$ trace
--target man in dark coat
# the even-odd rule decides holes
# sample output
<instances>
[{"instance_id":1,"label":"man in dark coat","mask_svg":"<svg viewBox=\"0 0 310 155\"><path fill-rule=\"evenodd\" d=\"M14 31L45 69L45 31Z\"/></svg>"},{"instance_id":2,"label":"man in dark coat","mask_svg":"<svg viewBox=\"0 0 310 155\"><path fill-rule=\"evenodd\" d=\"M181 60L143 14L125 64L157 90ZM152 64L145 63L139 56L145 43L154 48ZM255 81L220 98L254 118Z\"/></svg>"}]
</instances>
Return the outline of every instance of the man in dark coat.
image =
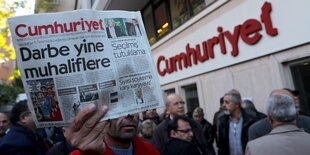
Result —
<instances>
[{"instance_id":1,"label":"man in dark coat","mask_svg":"<svg viewBox=\"0 0 310 155\"><path fill-rule=\"evenodd\" d=\"M254 113L249 113L241 108L241 96L237 93L229 92L224 95L224 109L225 115L219 116L218 123L216 131L216 140L218 148L218 154L221 155L237 154L239 155L244 153L246 145L248 141L248 129L256 120Z\"/></svg>"},{"instance_id":2,"label":"man in dark coat","mask_svg":"<svg viewBox=\"0 0 310 155\"><path fill-rule=\"evenodd\" d=\"M153 134L152 139L152 143L155 148L159 151L161 151L166 143L168 142L168 135L167 131L169 122L171 120L175 117L179 115L185 115L185 111L184 106L185 102L183 100L179 95L175 94L170 94L167 98L166 100L168 109L170 114L166 119L157 126ZM191 127L194 134L192 141L205 155L207 152L207 145L205 137L203 136L203 132L201 127L198 123L191 119L189 119L189 122Z\"/></svg>"},{"instance_id":3,"label":"man in dark coat","mask_svg":"<svg viewBox=\"0 0 310 155\"><path fill-rule=\"evenodd\" d=\"M169 140L167 144L166 143L161 154L164 155L201 155L201 153L195 144L192 143L193 134L192 129L189 123L189 118L185 116L181 115L179 115L169 122L168 128Z\"/></svg>"},{"instance_id":4,"label":"man in dark coat","mask_svg":"<svg viewBox=\"0 0 310 155\"><path fill-rule=\"evenodd\" d=\"M214 135L213 126L205 119L204 118L204 113L202 108L198 107L194 109L192 116L193 120L194 120L201 125L205 137L207 142L208 154L209 155L215 155L215 152L213 146L214 139Z\"/></svg>"},{"instance_id":5,"label":"man in dark coat","mask_svg":"<svg viewBox=\"0 0 310 155\"><path fill-rule=\"evenodd\" d=\"M250 141L263 136L269 133L272 129L272 127L268 121L268 119L266 118L261 120L260 120L253 124L249 129L248 137ZM307 131L310 131L310 117L302 115L298 115L296 119L296 123L297 127L302 128ZM282 94L287 95L294 99L294 97L292 93L287 90L283 89L279 89L281 90L274 90L270 95Z\"/></svg>"},{"instance_id":6,"label":"man in dark coat","mask_svg":"<svg viewBox=\"0 0 310 155\"><path fill-rule=\"evenodd\" d=\"M29 110L26 103L22 102L15 104L11 112L11 116L10 120L13 125L10 129L6 136L0 141L0 149L1 155L19 154L44 155L47 150L43 143L36 134L36 127L30 111Z\"/></svg>"}]
</instances>

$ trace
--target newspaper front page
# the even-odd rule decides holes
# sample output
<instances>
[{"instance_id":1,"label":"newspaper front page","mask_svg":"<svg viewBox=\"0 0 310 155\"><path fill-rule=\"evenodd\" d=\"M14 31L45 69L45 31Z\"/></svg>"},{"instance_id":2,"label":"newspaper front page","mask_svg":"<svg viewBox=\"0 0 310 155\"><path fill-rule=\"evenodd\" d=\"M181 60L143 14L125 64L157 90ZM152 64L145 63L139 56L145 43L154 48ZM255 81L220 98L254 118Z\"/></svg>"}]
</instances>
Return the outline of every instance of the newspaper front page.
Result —
<instances>
[{"instance_id":1,"label":"newspaper front page","mask_svg":"<svg viewBox=\"0 0 310 155\"><path fill-rule=\"evenodd\" d=\"M23 84L28 97L28 104L38 128L39 127L64 126L69 125L82 107L94 102L97 106L106 105L110 108L103 120L111 119L152 109L164 106L163 100L155 67L140 12L112 11L78 10L68 12L44 14L40 14L10 18L9 23L15 50L16 50L18 66L21 72Z\"/></svg>"}]
</instances>

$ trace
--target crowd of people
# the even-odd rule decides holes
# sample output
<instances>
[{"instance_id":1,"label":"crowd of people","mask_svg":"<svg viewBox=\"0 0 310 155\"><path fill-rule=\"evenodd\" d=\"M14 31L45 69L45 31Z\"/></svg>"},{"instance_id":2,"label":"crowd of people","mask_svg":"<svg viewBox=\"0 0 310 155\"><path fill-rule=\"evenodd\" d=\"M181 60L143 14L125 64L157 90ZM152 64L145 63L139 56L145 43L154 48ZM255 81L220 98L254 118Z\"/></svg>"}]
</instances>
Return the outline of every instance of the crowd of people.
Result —
<instances>
[{"instance_id":1,"label":"crowd of people","mask_svg":"<svg viewBox=\"0 0 310 155\"><path fill-rule=\"evenodd\" d=\"M177 94L169 94L166 98L166 108L161 117L157 113L155 108L139 114L132 114L118 118L101 122L100 118L104 117L108 110L108 106L97 107L93 104L89 104L80 111L69 126L61 128L49 128L37 129L35 125L30 111L25 102L16 103L13 108L10 114L0 112L0 153L5 155L14 154L59 154L82 155L94 154L115 155L193 155L239 155L276 154L287 155L292 154L305 155L310 153L310 134L306 131L310 131L310 117L298 113L298 100L291 90L287 89L280 89L272 91L268 98L266 114L257 111L254 104L251 100L243 100L239 91L234 88L223 95L220 99L220 108L214 115L212 124L204 118L205 114L202 108L198 107L193 111L190 117L185 114L185 103L182 97Z\"/></svg>"}]
</instances>

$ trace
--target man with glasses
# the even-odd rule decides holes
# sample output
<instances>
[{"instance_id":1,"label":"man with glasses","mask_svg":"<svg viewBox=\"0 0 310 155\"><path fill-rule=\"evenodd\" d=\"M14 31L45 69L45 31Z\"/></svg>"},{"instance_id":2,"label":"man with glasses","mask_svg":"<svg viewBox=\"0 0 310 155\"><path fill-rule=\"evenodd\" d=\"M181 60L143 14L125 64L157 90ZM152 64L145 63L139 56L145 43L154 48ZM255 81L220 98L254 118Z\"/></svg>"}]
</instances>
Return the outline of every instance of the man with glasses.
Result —
<instances>
[{"instance_id":1,"label":"man with glasses","mask_svg":"<svg viewBox=\"0 0 310 155\"><path fill-rule=\"evenodd\" d=\"M157 126L153 134L152 143L155 148L159 151L161 152L168 141L168 133L167 133L169 121L174 119L176 117L181 115L184 116L185 114L185 106L184 108L185 103L181 97L177 94L171 94L167 96L166 101L166 107L170 114L167 118ZM192 143L194 143L204 155L207 153L207 144L205 138L204 138L201 126L193 120L189 118L189 123L192 129L193 134Z\"/></svg>"},{"instance_id":2,"label":"man with glasses","mask_svg":"<svg viewBox=\"0 0 310 155\"><path fill-rule=\"evenodd\" d=\"M192 143L191 142L193 138L193 134L192 129L189 122L191 121L186 117L187 116L179 115L169 122L168 127L168 133L170 138L168 142L164 147L162 153L162 155L189 155L187 154L196 155L201 155L201 153L197 147Z\"/></svg>"}]
</instances>

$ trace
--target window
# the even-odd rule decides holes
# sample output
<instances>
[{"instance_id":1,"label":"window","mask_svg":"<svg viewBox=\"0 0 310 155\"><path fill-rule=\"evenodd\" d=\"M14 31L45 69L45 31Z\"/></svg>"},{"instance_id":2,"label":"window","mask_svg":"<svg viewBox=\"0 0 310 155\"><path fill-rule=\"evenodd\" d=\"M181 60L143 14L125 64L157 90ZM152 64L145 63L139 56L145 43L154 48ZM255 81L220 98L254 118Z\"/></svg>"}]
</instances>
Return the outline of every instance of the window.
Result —
<instances>
[{"instance_id":1,"label":"window","mask_svg":"<svg viewBox=\"0 0 310 155\"><path fill-rule=\"evenodd\" d=\"M149 43L152 45L164 36L171 32L173 30L177 28L184 23L197 14L217 0L153 0L155 1L150 1L142 11L144 23L148 37Z\"/></svg>"},{"instance_id":2,"label":"window","mask_svg":"<svg viewBox=\"0 0 310 155\"><path fill-rule=\"evenodd\" d=\"M188 2L188 0L169 0L170 2L170 9L172 24L172 28L175 29L182 24L187 21L190 17L190 10L187 4Z\"/></svg>"},{"instance_id":3,"label":"window","mask_svg":"<svg viewBox=\"0 0 310 155\"><path fill-rule=\"evenodd\" d=\"M197 107L199 107L199 102L197 89L196 84L191 84L193 85L189 85L182 87L185 91L186 102L187 110L189 113L193 112L193 110Z\"/></svg>"},{"instance_id":4,"label":"window","mask_svg":"<svg viewBox=\"0 0 310 155\"><path fill-rule=\"evenodd\" d=\"M154 20L152 12L152 7L150 4L143 12L143 16L145 28L147 33L147 35L149 42L151 45L155 43L156 41L155 29L154 24Z\"/></svg>"},{"instance_id":5,"label":"window","mask_svg":"<svg viewBox=\"0 0 310 155\"><path fill-rule=\"evenodd\" d=\"M195 15L204 9L206 6L205 0L189 0L189 2L193 12L193 15ZM213 0L207 0L210 1L215 1Z\"/></svg>"},{"instance_id":6,"label":"window","mask_svg":"<svg viewBox=\"0 0 310 155\"><path fill-rule=\"evenodd\" d=\"M162 37L170 31L169 25L170 21L168 17L169 17L168 15L166 3L164 0L157 8L156 7L154 11L155 17L155 22L156 26L155 26L157 34L157 37L160 38Z\"/></svg>"},{"instance_id":7,"label":"window","mask_svg":"<svg viewBox=\"0 0 310 155\"><path fill-rule=\"evenodd\" d=\"M175 89L174 88L165 90L164 91L167 96L170 94L171 94L175 93Z\"/></svg>"}]
</instances>

